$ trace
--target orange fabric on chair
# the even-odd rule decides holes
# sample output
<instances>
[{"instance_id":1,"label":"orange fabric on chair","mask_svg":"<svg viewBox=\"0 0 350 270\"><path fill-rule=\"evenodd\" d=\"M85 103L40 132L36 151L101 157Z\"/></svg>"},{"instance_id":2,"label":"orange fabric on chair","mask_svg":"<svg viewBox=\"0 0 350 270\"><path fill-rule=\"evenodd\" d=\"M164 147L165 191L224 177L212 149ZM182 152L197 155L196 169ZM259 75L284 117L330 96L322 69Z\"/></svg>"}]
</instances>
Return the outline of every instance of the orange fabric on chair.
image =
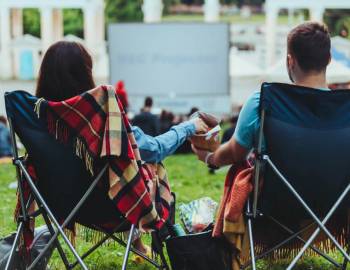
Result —
<instances>
[{"instance_id":1,"label":"orange fabric on chair","mask_svg":"<svg viewBox=\"0 0 350 270\"><path fill-rule=\"evenodd\" d=\"M253 188L251 181L253 170L253 168L245 168L237 172L237 174L233 181L233 188L232 188L227 201L224 212L224 219L233 222L237 222L243 212L244 207L249 195Z\"/></svg>"},{"instance_id":2,"label":"orange fabric on chair","mask_svg":"<svg viewBox=\"0 0 350 270\"><path fill-rule=\"evenodd\" d=\"M253 168L251 168L246 165L242 165L238 166L232 166L227 174L224 187L224 193L221 202L213 232L213 237L219 237L223 236L224 230L224 224L226 221L233 222L238 222L243 212L243 209L249 195L253 188L250 180L253 172Z\"/></svg>"},{"instance_id":3,"label":"orange fabric on chair","mask_svg":"<svg viewBox=\"0 0 350 270\"><path fill-rule=\"evenodd\" d=\"M230 169L226 177L224 191L213 232L213 237L225 237L228 242L230 242L233 248L232 269L236 270L240 269L241 259L247 257L248 249L248 243L247 232L243 215L244 207L249 195L253 188L251 181L253 173L253 168L245 164L246 165L232 166Z\"/></svg>"}]
</instances>

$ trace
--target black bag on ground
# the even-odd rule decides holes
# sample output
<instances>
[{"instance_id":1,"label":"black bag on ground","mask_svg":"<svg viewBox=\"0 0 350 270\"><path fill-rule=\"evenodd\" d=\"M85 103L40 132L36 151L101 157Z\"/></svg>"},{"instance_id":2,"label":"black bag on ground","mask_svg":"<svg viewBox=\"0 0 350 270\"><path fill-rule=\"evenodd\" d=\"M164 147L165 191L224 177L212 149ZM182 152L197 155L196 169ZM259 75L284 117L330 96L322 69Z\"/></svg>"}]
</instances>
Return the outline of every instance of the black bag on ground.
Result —
<instances>
[{"instance_id":1,"label":"black bag on ground","mask_svg":"<svg viewBox=\"0 0 350 270\"><path fill-rule=\"evenodd\" d=\"M212 231L208 231L201 233L188 235L170 238L166 240L166 246L171 265L173 270L232 270L232 254L231 249L225 241L218 239L212 237Z\"/></svg>"},{"instance_id":2,"label":"black bag on ground","mask_svg":"<svg viewBox=\"0 0 350 270\"><path fill-rule=\"evenodd\" d=\"M51 237L51 235L47 227L48 226L42 226L35 229L34 237L31 252L32 259L33 261L44 248L49 241ZM14 233L0 240L0 270L4 270L6 266L7 261L9 257L10 253L16 234ZM21 257L17 250L12 259L10 270L20 270L25 269L24 264ZM54 248L54 246L52 246L34 268L36 270L45 270Z\"/></svg>"}]
</instances>

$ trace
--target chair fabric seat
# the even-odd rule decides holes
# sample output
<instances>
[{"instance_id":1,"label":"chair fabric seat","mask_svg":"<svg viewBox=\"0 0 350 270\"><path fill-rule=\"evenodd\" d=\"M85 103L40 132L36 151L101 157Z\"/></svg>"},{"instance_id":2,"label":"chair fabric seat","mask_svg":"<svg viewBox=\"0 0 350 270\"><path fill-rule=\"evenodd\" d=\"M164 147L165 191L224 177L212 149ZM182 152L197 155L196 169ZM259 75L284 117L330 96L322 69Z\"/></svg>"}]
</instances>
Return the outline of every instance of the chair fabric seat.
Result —
<instances>
[{"instance_id":1,"label":"chair fabric seat","mask_svg":"<svg viewBox=\"0 0 350 270\"><path fill-rule=\"evenodd\" d=\"M350 182L350 91L339 90L335 91L325 91L281 83L263 83L260 99L260 111L265 110L265 116L263 133L266 146L265 153L307 204L320 219L324 218L333 205ZM287 187L269 165L265 164L263 171L264 182L259 198L258 208L266 216L272 217L293 231L297 232L311 222L310 214L306 211ZM257 219L254 227L255 241L260 250L278 243L291 235L266 219ZM349 194L326 225L341 243L345 244L349 222L348 218L350 197ZM281 251L273 254L286 255L288 248L299 248L303 245L298 239L291 242ZM331 247L329 243L321 246L323 250ZM318 243L322 242L326 238L318 237ZM304 236L311 236L304 232Z\"/></svg>"},{"instance_id":2,"label":"chair fabric seat","mask_svg":"<svg viewBox=\"0 0 350 270\"><path fill-rule=\"evenodd\" d=\"M350 149L350 91L325 91L290 85L289 84L265 84L261 93L261 107L265 109L265 116L264 135L267 148L266 152L276 166L298 192L305 201L318 215L323 216L332 206L350 181L350 161L349 157ZM309 216L270 167L266 166L263 189L261 197L263 211L275 215L283 219L300 220L308 218ZM349 204L349 197L341 206L348 208Z\"/></svg>"},{"instance_id":3,"label":"chair fabric seat","mask_svg":"<svg viewBox=\"0 0 350 270\"><path fill-rule=\"evenodd\" d=\"M14 121L14 128L25 148L35 168L38 177L38 181L37 185L39 190L57 219L63 221L82 197L91 184L93 180L91 176L87 171L83 161L72 152L72 148L70 142L66 145L59 142L48 133L46 123L39 119L33 109L37 100L36 98L23 91L17 91L6 94L6 108L9 115ZM87 226L109 224L113 223L118 224L124 220L108 196L107 171L97 186L80 209L73 221Z\"/></svg>"}]
</instances>

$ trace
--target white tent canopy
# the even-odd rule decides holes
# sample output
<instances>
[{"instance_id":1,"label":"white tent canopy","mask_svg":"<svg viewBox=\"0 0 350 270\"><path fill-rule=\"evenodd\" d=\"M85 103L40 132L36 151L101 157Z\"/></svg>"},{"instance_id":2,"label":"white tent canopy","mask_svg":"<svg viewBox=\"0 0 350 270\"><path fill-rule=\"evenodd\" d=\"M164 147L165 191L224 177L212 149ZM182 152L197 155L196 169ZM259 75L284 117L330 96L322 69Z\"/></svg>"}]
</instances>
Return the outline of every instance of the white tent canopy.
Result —
<instances>
[{"instance_id":1,"label":"white tent canopy","mask_svg":"<svg viewBox=\"0 0 350 270\"><path fill-rule=\"evenodd\" d=\"M335 60L332 60L327 69L327 82L331 84L336 83L345 83L350 81L350 68L346 66L340 62ZM272 81L288 83L290 82L286 66L286 58L281 59L273 66L266 71L265 78L268 81Z\"/></svg>"},{"instance_id":2,"label":"white tent canopy","mask_svg":"<svg viewBox=\"0 0 350 270\"><path fill-rule=\"evenodd\" d=\"M230 68L231 88L231 102L233 106L239 106L245 103L248 97L254 92L260 89L264 73L261 68L250 59L236 54L235 50L232 50L230 56Z\"/></svg>"},{"instance_id":3,"label":"white tent canopy","mask_svg":"<svg viewBox=\"0 0 350 270\"><path fill-rule=\"evenodd\" d=\"M247 59L245 59L241 56L237 54L234 50L231 50L230 57L230 76L233 77L240 77L238 78L245 77L255 77L260 76L260 78L263 74L263 73L262 69L256 64L255 64Z\"/></svg>"}]
</instances>

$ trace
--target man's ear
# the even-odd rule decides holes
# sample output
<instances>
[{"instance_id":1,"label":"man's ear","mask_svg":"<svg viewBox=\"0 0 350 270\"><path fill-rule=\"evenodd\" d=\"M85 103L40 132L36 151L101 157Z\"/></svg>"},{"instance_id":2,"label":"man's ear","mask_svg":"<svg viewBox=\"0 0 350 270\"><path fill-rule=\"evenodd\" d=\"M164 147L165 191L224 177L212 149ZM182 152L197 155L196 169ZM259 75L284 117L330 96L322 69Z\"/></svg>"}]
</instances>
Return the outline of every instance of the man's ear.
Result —
<instances>
[{"instance_id":1,"label":"man's ear","mask_svg":"<svg viewBox=\"0 0 350 270\"><path fill-rule=\"evenodd\" d=\"M287 63L290 68L292 68L294 65L294 59L291 54L287 54Z\"/></svg>"}]
</instances>

